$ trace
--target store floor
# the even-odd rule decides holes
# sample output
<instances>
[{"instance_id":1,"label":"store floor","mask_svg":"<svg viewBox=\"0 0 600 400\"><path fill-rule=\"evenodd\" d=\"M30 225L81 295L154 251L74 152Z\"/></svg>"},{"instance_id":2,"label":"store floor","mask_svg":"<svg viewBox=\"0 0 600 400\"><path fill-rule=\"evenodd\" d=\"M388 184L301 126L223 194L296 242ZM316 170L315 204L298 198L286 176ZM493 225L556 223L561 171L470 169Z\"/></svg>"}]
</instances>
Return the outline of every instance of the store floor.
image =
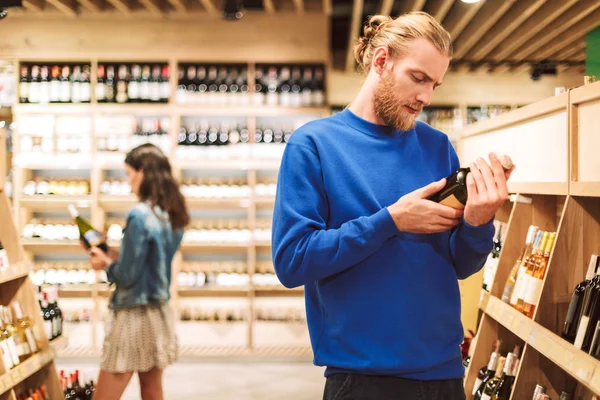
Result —
<instances>
[{"instance_id":1,"label":"store floor","mask_svg":"<svg viewBox=\"0 0 600 400\"><path fill-rule=\"evenodd\" d=\"M317 400L322 398L324 380L323 369L315 366L309 362L246 360L239 359L223 360L212 360L184 359L171 366L165 371L164 386L165 400ZM97 379L99 359L70 359L57 359L57 368L69 372L77 369ZM140 400L138 379L134 376L121 400Z\"/></svg>"}]
</instances>

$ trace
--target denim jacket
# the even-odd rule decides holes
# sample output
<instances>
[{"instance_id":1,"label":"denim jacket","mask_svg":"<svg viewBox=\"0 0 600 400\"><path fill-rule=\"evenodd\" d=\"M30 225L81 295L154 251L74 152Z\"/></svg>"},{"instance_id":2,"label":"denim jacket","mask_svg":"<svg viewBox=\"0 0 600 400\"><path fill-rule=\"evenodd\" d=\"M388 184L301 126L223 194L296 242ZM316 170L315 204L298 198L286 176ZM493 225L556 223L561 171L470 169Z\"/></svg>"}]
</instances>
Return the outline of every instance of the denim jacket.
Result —
<instances>
[{"instance_id":1,"label":"denim jacket","mask_svg":"<svg viewBox=\"0 0 600 400\"><path fill-rule=\"evenodd\" d=\"M111 300L110 307L115 309L138 305L166 303L170 298L171 268L172 260L181 242L183 234L183 230L173 230L170 223L168 214L157 207L152 208L149 204L140 202L129 212L123 234L120 256L118 261L110 264L106 270L109 282L115 284L116 288Z\"/></svg>"}]
</instances>

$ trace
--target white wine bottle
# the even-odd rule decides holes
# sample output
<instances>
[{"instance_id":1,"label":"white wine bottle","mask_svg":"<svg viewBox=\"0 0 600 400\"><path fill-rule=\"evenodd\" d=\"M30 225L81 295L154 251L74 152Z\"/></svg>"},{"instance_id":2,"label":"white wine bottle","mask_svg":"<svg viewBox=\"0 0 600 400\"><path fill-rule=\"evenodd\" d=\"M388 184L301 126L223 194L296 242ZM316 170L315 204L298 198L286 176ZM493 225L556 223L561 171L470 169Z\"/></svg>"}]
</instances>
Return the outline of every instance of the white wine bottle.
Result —
<instances>
[{"instance_id":1,"label":"white wine bottle","mask_svg":"<svg viewBox=\"0 0 600 400\"><path fill-rule=\"evenodd\" d=\"M97 247L106 253L108 250L108 246L104 240L100 232L96 230L86 221L80 216L78 212L74 205L69 205L68 208L70 214L77 226L80 234L80 237L86 249L90 249L92 247Z\"/></svg>"}]
</instances>

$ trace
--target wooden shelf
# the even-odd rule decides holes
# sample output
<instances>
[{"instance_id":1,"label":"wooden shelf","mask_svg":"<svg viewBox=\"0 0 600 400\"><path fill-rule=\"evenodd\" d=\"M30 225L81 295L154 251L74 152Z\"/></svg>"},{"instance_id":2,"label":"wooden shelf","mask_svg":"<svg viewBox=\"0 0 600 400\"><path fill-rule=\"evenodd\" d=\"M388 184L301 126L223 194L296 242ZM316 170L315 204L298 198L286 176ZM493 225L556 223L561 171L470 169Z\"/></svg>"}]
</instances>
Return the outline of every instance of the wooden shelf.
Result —
<instances>
[{"instance_id":1,"label":"wooden shelf","mask_svg":"<svg viewBox=\"0 0 600 400\"><path fill-rule=\"evenodd\" d=\"M178 289L178 294L182 297L243 297L247 296L250 291L250 286L232 287L214 286L198 287L188 287L190 288L180 287Z\"/></svg>"},{"instance_id":2,"label":"wooden shelf","mask_svg":"<svg viewBox=\"0 0 600 400\"><path fill-rule=\"evenodd\" d=\"M57 338L54 339L50 341L50 345L55 352L57 353L65 349L68 345L68 337L63 334Z\"/></svg>"},{"instance_id":3,"label":"wooden shelf","mask_svg":"<svg viewBox=\"0 0 600 400\"><path fill-rule=\"evenodd\" d=\"M232 171L239 170L257 170L274 171L278 170L281 162L281 160L275 159L243 159L221 160L191 160L183 159L174 162L174 165L181 170L228 170Z\"/></svg>"},{"instance_id":4,"label":"wooden shelf","mask_svg":"<svg viewBox=\"0 0 600 400\"><path fill-rule=\"evenodd\" d=\"M557 365L591 390L600 393L600 361L580 350L554 333L533 321L496 297L491 296L485 311L491 317Z\"/></svg>"},{"instance_id":5,"label":"wooden shelf","mask_svg":"<svg viewBox=\"0 0 600 400\"><path fill-rule=\"evenodd\" d=\"M258 208L259 207L273 207L275 202L275 197L270 197L266 196L264 197L256 197L255 196L254 201Z\"/></svg>"},{"instance_id":6,"label":"wooden shelf","mask_svg":"<svg viewBox=\"0 0 600 400\"><path fill-rule=\"evenodd\" d=\"M250 206L251 202L250 198L210 198L190 197L186 197L186 203L189 207L196 208L246 208Z\"/></svg>"},{"instance_id":7,"label":"wooden shelf","mask_svg":"<svg viewBox=\"0 0 600 400\"><path fill-rule=\"evenodd\" d=\"M20 205L23 207L39 209L47 209L66 208L69 204L73 204L79 208L88 208L92 206L93 197L91 195L79 196L67 196L45 195L38 195L30 196L24 195L20 200Z\"/></svg>"},{"instance_id":8,"label":"wooden shelf","mask_svg":"<svg viewBox=\"0 0 600 400\"><path fill-rule=\"evenodd\" d=\"M25 277L33 270L33 266L29 261L24 261L19 263L10 265L0 271L0 284L8 282Z\"/></svg>"},{"instance_id":9,"label":"wooden shelf","mask_svg":"<svg viewBox=\"0 0 600 400\"><path fill-rule=\"evenodd\" d=\"M600 197L600 182L571 182L569 191L571 195L576 196L596 197Z\"/></svg>"},{"instance_id":10,"label":"wooden shelf","mask_svg":"<svg viewBox=\"0 0 600 400\"><path fill-rule=\"evenodd\" d=\"M78 240L47 240L35 238L33 239L22 239L22 244L27 251L35 252L54 251L66 251L70 252L77 251L84 251L84 250L81 244Z\"/></svg>"},{"instance_id":11,"label":"wooden shelf","mask_svg":"<svg viewBox=\"0 0 600 400\"><path fill-rule=\"evenodd\" d=\"M480 310L485 311L486 308L488 304L490 297L490 293L486 290L482 289L481 291L481 295L480 299L479 308Z\"/></svg>"},{"instance_id":12,"label":"wooden shelf","mask_svg":"<svg viewBox=\"0 0 600 400\"><path fill-rule=\"evenodd\" d=\"M250 242L228 243L212 242L183 242L181 246L181 252L192 251L211 251L209 250L218 251L244 251L250 246Z\"/></svg>"},{"instance_id":13,"label":"wooden shelf","mask_svg":"<svg viewBox=\"0 0 600 400\"><path fill-rule=\"evenodd\" d=\"M288 296L292 297L304 295L304 288L300 287L291 289L286 288L281 285L279 286L255 286L254 289L256 296L261 297L279 297Z\"/></svg>"},{"instance_id":14,"label":"wooden shelf","mask_svg":"<svg viewBox=\"0 0 600 400\"><path fill-rule=\"evenodd\" d=\"M100 195L99 200L99 206L108 210L121 210L128 209L134 206L138 201L137 197L133 195Z\"/></svg>"},{"instance_id":15,"label":"wooden shelf","mask_svg":"<svg viewBox=\"0 0 600 400\"><path fill-rule=\"evenodd\" d=\"M508 181L508 188L510 193L531 194L563 195L569 194L569 182L514 182Z\"/></svg>"},{"instance_id":16,"label":"wooden shelf","mask_svg":"<svg viewBox=\"0 0 600 400\"><path fill-rule=\"evenodd\" d=\"M23 154L15 155L13 162L15 166L22 169L37 170L45 170L49 169L58 170L91 170L93 165L91 154L67 154L59 155L40 153L31 153L24 156Z\"/></svg>"},{"instance_id":17,"label":"wooden shelf","mask_svg":"<svg viewBox=\"0 0 600 400\"><path fill-rule=\"evenodd\" d=\"M39 371L53 360L54 354L54 350L50 348L36 354L0 377L0 394L3 394L30 377Z\"/></svg>"}]
</instances>

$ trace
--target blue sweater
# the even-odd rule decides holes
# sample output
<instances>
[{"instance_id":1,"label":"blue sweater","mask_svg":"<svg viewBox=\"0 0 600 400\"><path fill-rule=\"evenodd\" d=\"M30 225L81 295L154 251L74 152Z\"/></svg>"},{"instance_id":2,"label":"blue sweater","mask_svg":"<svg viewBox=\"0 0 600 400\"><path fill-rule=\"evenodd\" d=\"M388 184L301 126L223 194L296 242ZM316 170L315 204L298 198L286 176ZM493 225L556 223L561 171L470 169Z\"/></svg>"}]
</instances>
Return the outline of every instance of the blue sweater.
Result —
<instances>
[{"instance_id":1,"label":"blue sweater","mask_svg":"<svg viewBox=\"0 0 600 400\"><path fill-rule=\"evenodd\" d=\"M436 234L413 234L399 231L386 207L394 203L404 195L450 174L459 168L459 160L446 135L421 122L412 130L404 132L365 121L347 109L337 115L308 123L294 133L286 148L280 169L273 221L273 259L277 275L286 288L304 285L308 326L316 365L327 366L326 375L338 372L394 376L424 380L462 378L464 372L461 360L460 347L464 333L460 318L460 294L457 280L466 278L481 269L492 248L494 229L492 222L477 228L463 222L452 231Z\"/></svg>"}]
</instances>

